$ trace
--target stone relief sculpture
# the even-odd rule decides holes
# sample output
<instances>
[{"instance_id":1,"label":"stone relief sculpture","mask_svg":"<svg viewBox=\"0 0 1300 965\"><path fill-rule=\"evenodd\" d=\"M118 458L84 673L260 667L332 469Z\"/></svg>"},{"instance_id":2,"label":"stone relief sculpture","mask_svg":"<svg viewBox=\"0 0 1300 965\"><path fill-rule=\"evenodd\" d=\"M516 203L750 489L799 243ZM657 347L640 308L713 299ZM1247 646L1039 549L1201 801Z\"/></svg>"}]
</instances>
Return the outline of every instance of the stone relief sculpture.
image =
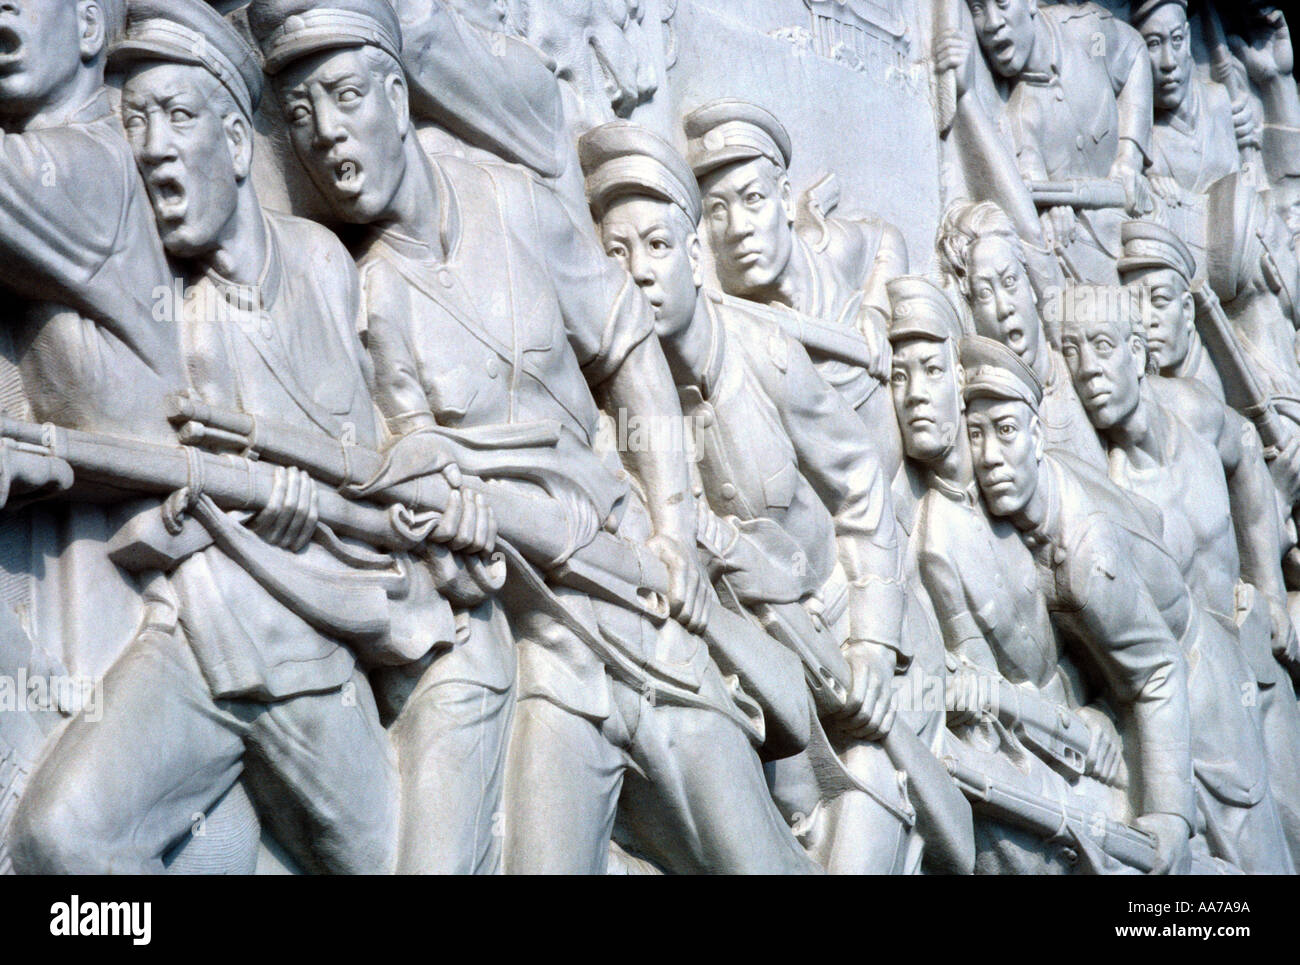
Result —
<instances>
[{"instance_id":1,"label":"stone relief sculpture","mask_svg":"<svg viewBox=\"0 0 1300 965\"><path fill-rule=\"evenodd\" d=\"M1300 547L1300 101L1286 16L1265 3L778 0L771 5L713 0L8 0L0 15L0 549L0 873L1294 873L1300 863ZM836 96L927 115L914 179L889 174L890 128L837 118L801 97L832 76ZM813 23L809 51L781 39L796 22Z\"/></svg>"}]
</instances>

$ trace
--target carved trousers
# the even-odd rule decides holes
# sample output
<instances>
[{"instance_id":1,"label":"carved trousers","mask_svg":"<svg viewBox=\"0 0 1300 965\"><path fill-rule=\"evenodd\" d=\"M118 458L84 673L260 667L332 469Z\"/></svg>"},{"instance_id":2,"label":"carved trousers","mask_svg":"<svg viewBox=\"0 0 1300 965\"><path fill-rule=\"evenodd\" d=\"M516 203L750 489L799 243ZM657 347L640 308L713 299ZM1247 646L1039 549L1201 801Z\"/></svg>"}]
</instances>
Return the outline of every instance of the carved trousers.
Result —
<instances>
[{"instance_id":1,"label":"carved trousers","mask_svg":"<svg viewBox=\"0 0 1300 965\"><path fill-rule=\"evenodd\" d=\"M608 848L617 817L619 841L671 873L817 873L817 866L806 856L771 800L756 753L740 728L718 711L654 703L626 684L610 682L613 712L599 724L562 708L543 697L524 697L517 706L507 773L506 872L602 874L607 870Z\"/></svg>"},{"instance_id":2,"label":"carved trousers","mask_svg":"<svg viewBox=\"0 0 1300 965\"><path fill-rule=\"evenodd\" d=\"M397 771L392 747L380 723L369 684L359 670L343 688L271 702L214 699L181 630L170 633L145 628L131 643L103 679L102 720L73 717L38 767L15 816L9 838L19 873L139 873L164 871L164 856L193 834L202 833L205 817L242 776L262 819L305 871L379 874L393 869L397 840Z\"/></svg>"},{"instance_id":3,"label":"carved trousers","mask_svg":"<svg viewBox=\"0 0 1300 965\"><path fill-rule=\"evenodd\" d=\"M412 668L422 670L388 730L397 752L401 782L401 831L397 872L403 874L496 874L502 871L504 817L501 804L505 773L505 755L514 705L514 644L503 612L490 601L474 611L457 615L468 635L459 653L437 656ZM377 677L376 690L384 692L383 675ZM393 668L392 675L408 675L404 668Z\"/></svg>"}]
</instances>

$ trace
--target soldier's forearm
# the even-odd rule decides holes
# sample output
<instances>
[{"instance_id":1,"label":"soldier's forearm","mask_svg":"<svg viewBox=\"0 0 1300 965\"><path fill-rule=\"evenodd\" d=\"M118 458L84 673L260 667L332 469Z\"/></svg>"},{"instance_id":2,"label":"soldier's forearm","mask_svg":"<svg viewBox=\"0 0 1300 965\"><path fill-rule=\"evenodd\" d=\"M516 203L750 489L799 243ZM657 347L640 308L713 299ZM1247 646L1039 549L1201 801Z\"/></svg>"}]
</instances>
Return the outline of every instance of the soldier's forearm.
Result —
<instances>
[{"instance_id":1,"label":"soldier's forearm","mask_svg":"<svg viewBox=\"0 0 1300 965\"><path fill-rule=\"evenodd\" d=\"M647 507L656 533L675 538L687 546L694 546L697 526L697 512L691 493L689 470L684 437L684 422L674 384L657 338L648 338L630 352L616 373L602 386L606 406L616 414L626 413L628 419L637 419L651 427L648 445L630 446L620 454L628 470L636 476L645 490Z\"/></svg>"},{"instance_id":2,"label":"soldier's forearm","mask_svg":"<svg viewBox=\"0 0 1300 965\"><path fill-rule=\"evenodd\" d=\"M1140 56L1135 59L1125 83L1117 98L1119 113L1118 131L1120 140L1120 157L1124 157L1126 150L1136 153L1137 157L1127 157L1136 165L1135 169L1141 171L1146 159L1150 156L1150 148L1153 119L1153 83L1150 65L1146 57Z\"/></svg>"}]
</instances>

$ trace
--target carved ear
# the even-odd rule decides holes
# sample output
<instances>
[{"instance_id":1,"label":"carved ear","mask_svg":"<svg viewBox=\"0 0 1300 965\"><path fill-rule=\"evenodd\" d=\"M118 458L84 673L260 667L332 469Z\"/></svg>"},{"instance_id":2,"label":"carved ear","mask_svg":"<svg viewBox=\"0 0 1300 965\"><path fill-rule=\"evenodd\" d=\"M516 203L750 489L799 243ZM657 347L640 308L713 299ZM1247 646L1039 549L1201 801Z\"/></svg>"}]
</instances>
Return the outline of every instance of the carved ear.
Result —
<instances>
[{"instance_id":1,"label":"carved ear","mask_svg":"<svg viewBox=\"0 0 1300 965\"><path fill-rule=\"evenodd\" d=\"M787 173L783 171L779 174L778 191L781 204L789 223L793 225L795 221L796 211L796 206L792 188Z\"/></svg>"},{"instance_id":2,"label":"carved ear","mask_svg":"<svg viewBox=\"0 0 1300 965\"><path fill-rule=\"evenodd\" d=\"M98 0L78 0L78 14L80 38L80 51L83 62L93 61L107 46L107 25L105 11Z\"/></svg>"},{"instance_id":3,"label":"carved ear","mask_svg":"<svg viewBox=\"0 0 1300 965\"><path fill-rule=\"evenodd\" d=\"M1031 436L1033 440L1035 457L1037 461L1041 461L1045 451L1045 435L1039 415L1036 412L1031 419Z\"/></svg>"},{"instance_id":4,"label":"carved ear","mask_svg":"<svg viewBox=\"0 0 1300 965\"><path fill-rule=\"evenodd\" d=\"M385 80L385 91L391 102L397 121L399 132L404 139L410 130L411 120L409 93L405 79L400 73L393 72Z\"/></svg>"},{"instance_id":5,"label":"carved ear","mask_svg":"<svg viewBox=\"0 0 1300 965\"><path fill-rule=\"evenodd\" d=\"M695 231L691 231L686 243L688 256L692 271L692 277L694 284L697 289L701 288L704 283L701 245L698 235Z\"/></svg>"},{"instance_id":6,"label":"carved ear","mask_svg":"<svg viewBox=\"0 0 1300 965\"><path fill-rule=\"evenodd\" d=\"M1190 291L1185 291L1180 298L1180 302L1182 306L1182 321L1188 332L1193 331L1195 326L1196 309L1194 299Z\"/></svg>"},{"instance_id":7,"label":"carved ear","mask_svg":"<svg viewBox=\"0 0 1300 965\"><path fill-rule=\"evenodd\" d=\"M242 182L251 174L253 150L252 134L249 123L241 113L230 113L224 119L223 124L237 180Z\"/></svg>"}]
</instances>

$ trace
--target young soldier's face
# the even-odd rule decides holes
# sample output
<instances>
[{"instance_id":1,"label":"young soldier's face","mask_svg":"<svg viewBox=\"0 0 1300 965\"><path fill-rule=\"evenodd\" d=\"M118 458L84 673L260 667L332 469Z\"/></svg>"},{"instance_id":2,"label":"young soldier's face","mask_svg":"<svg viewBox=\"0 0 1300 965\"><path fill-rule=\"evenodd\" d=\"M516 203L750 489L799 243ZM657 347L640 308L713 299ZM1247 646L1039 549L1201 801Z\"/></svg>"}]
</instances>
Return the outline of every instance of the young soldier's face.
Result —
<instances>
[{"instance_id":1,"label":"young soldier's face","mask_svg":"<svg viewBox=\"0 0 1300 965\"><path fill-rule=\"evenodd\" d=\"M317 54L292 64L279 76L277 88L295 153L340 220L355 224L367 224L380 219L389 209L405 174L405 137L410 123L405 82L395 73L384 77L361 47Z\"/></svg>"},{"instance_id":2,"label":"young soldier's face","mask_svg":"<svg viewBox=\"0 0 1300 965\"><path fill-rule=\"evenodd\" d=\"M1071 373L1077 393L1093 425L1102 432L1126 421L1137 408L1140 398L1140 383L1146 359L1140 339L1132 333L1128 319L1117 319L1118 313L1099 303L1092 311L1065 314L1062 327L1062 354Z\"/></svg>"},{"instance_id":3,"label":"young soldier's face","mask_svg":"<svg viewBox=\"0 0 1300 965\"><path fill-rule=\"evenodd\" d=\"M98 5L76 0L5 0L0 6L0 115L20 116L35 113L57 99L59 92L71 83L82 66L81 36L87 17L97 16L102 31L104 17Z\"/></svg>"},{"instance_id":4,"label":"young soldier's face","mask_svg":"<svg viewBox=\"0 0 1300 965\"><path fill-rule=\"evenodd\" d=\"M124 83L121 109L123 125L148 192L162 241L170 255L187 259L217 248L236 211L237 201L237 178L230 144L217 97L221 92L219 81L202 67L151 61L134 67Z\"/></svg>"},{"instance_id":5,"label":"young soldier's face","mask_svg":"<svg viewBox=\"0 0 1300 965\"><path fill-rule=\"evenodd\" d=\"M960 430L961 398L960 369L955 360L951 342L915 338L894 344L891 367L891 390L897 418L907 456L923 464L930 463L943 457L950 451Z\"/></svg>"},{"instance_id":6,"label":"young soldier's face","mask_svg":"<svg viewBox=\"0 0 1300 965\"><path fill-rule=\"evenodd\" d=\"M1003 77L1016 77L1023 70L1032 50L1034 41L1034 19L1037 7L1037 0L967 0L979 41L993 69Z\"/></svg>"},{"instance_id":7,"label":"young soldier's face","mask_svg":"<svg viewBox=\"0 0 1300 965\"><path fill-rule=\"evenodd\" d=\"M1037 357L1042 337L1041 323L1028 275L1015 250L1007 240L999 237L989 237L977 241L971 246L970 293L972 313L977 333L1003 343L1029 363Z\"/></svg>"},{"instance_id":8,"label":"young soldier's face","mask_svg":"<svg viewBox=\"0 0 1300 965\"><path fill-rule=\"evenodd\" d=\"M744 297L772 286L787 269L793 247L793 218L789 183L783 171L769 159L761 157L725 166L704 176L700 184L704 208L704 217L722 288L731 295Z\"/></svg>"},{"instance_id":9,"label":"young soldier's face","mask_svg":"<svg viewBox=\"0 0 1300 965\"><path fill-rule=\"evenodd\" d=\"M1156 110L1169 111L1177 109L1186 97L1192 76L1192 60L1190 31L1185 11L1175 3L1167 3L1156 9L1142 24L1140 32L1147 45L1153 76L1153 98Z\"/></svg>"},{"instance_id":10,"label":"young soldier's face","mask_svg":"<svg viewBox=\"0 0 1300 965\"><path fill-rule=\"evenodd\" d=\"M1021 401L983 398L969 400L967 411L967 429L976 477L987 505L995 516L1010 516L1023 509L1036 491L1042 447L1041 434L1037 417L1029 406Z\"/></svg>"},{"instance_id":11,"label":"young soldier's face","mask_svg":"<svg viewBox=\"0 0 1300 965\"><path fill-rule=\"evenodd\" d=\"M1189 352L1195 317L1195 305L1184 278L1173 269L1154 269L1142 273L1132 284L1140 292L1147 337L1147 349L1157 368L1162 371L1170 370L1182 364Z\"/></svg>"},{"instance_id":12,"label":"young soldier's face","mask_svg":"<svg viewBox=\"0 0 1300 965\"><path fill-rule=\"evenodd\" d=\"M657 333L664 338L685 330L693 320L701 277L698 239L684 212L674 204L651 198L629 196L616 200L607 210L601 223L602 240L607 254L618 261L631 275L655 310Z\"/></svg>"}]
</instances>

